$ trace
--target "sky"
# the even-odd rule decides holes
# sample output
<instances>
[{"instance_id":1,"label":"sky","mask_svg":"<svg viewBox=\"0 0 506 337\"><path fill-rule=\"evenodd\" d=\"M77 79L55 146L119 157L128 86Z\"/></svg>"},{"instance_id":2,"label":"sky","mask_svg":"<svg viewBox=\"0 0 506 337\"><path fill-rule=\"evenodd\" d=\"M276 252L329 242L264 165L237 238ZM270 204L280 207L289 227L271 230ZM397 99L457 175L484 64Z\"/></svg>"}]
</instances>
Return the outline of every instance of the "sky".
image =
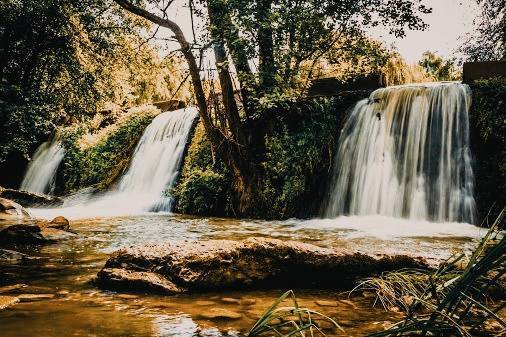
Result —
<instances>
[{"instance_id":1,"label":"sky","mask_svg":"<svg viewBox=\"0 0 506 337\"><path fill-rule=\"evenodd\" d=\"M425 4L433 9L432 13L423 16L424 21L430 25L426 31L407 31L406 37L400 39L388 34L387 30L380 27L367 30L370 36L384 42L388 46L395 46L400 53L408 63L416 63L425 51L432 51L446 58L457 56L455 52L461 43L464 36L472 31L472 26L473 20L480 11L474 0L420 0L420 2ZM189 15L189 9L185 6L188 0L175 0L171 8L170 17L178 23L189 40L192 35L191 22ZM168 32L163 32L162 35L168 36Z\"/></svg>"},{"instance_id":2,"label":"sky","mask_svg":"<svg viewBox=\"0 0 506 337\"><path fill-rule=\"evenodd\" d=\"M472 32L472 26L473 20L479 12L479 8L473 0L424 0L426 4L433 9L432 13L424 16L424 21L429 24L429 28L424 31L408 31L406 35L402 40L389 35L385 30L380 28L368 31L372 37L376 38L390 45L392 44L396 46L400 53L408 63L413 63L417 62L425 51L429 50L437 53L445 58L454 56L456 50L462 42L462 37L466 34Z\"/></svg>"}]
</instances>

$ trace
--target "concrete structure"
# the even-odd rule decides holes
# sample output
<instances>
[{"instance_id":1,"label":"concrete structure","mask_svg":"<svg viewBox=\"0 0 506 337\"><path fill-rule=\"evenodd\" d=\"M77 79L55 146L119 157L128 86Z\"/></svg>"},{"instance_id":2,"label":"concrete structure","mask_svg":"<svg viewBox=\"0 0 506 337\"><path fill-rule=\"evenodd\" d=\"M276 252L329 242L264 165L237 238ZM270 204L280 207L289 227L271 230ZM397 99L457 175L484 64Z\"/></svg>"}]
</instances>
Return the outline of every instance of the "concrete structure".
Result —
<instances>
[{"instance_id":1,"label":"concrete structure","mask_svg":"<svg viewBox=\"0 0 506 337\"><path fill-rule=\"evenodd\" d=\"M316 79L312 81L311 85L308 90L308 97L331 96L336 95L344 91L367 90L374 90L384 86L381 83L381 79L379 74L370 74L363 77L360 77L352 81L347 82L343 82L335 78L326 78Z\"/></svg>"},{"instance_id":2,"label":"concrete structure","mask_svg":"<svg viewBox=\"0 0 506 337\"><path fill-rule=\"evenodd\" d=\"M501 61L474 62L468 62L464 63L463 68L463 83L471 83L476 80L489 78L501 76L506 78L506 59Z\"/></svg>"}]
</instances>

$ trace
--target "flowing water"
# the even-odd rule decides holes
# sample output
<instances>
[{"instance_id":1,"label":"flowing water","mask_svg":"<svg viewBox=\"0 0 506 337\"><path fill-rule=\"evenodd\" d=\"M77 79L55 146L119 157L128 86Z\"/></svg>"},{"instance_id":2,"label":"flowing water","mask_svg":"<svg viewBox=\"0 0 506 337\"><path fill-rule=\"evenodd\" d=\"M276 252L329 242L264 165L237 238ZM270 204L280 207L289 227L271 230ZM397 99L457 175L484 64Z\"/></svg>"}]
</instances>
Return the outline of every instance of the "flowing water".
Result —
<instances>
[{"instance_id":1,"label":"flowing water","mask_svg":"<svg viewBox=\"0 0 506 337\"><path fill-rule=\"evenodd\" d=\"M29 164L26 172L20 187L21 190L38 193L51 194L54 192L55 183L55 179L58 167L63 159L65 152L58 137L57 137L40 145L34 154L32 159Z\"/></svg>"},{"instance_id":2,"label":"flowing water","mask_svg":"<svg viewBox=\"0 0 506 337\"><path fill-rule=\"evenodd\" d=\"M152 212L170 212L173 199L165 191L172 187L178 175L188 136L194 121L198 113L196 108L186 108L178 110L165 112L157 116L145 130L134 151L130 165L126 171L121 177L118 184L105 193L99 194L84 191L66 199L63 208L51 209L47 210L47 214L61 214L72 218L76 216L82 217L99 216L121 216Z\"/></svg>"},{"instance_id":3,"label":"flowing water","mask_svg":"<svg viewBox=\"0 0 506 337\"><path fill-rule=\"evenodd\" d=\"M189 133L198 112L196 108L192 107L163 113L157 116L145 130L134 152L130 166L126 173L122 176L117 190L120 194L132 196L132 202L123 206L130 207L134 204L139 204L139 199L143 200L142 209L149 211L170 211L172 201L170 196L164 196L164 191L172 187L177 177Z\"/></svg>"},{"instance_id":4,"label":"flowing water","mask_svg":"<svg viewBox=\"0 0 506 337\"><path fill-rule=\"evenodd\" d=\"M439 222L460 222L475 223L475 204L473 194L473 177L469 141L469 126L468 113L470 105L470 90L467 85L450 82L396 86L379 89L373 92L369 98L358 102L350 114L341 132L338 151L335 160L336 171L332 181L324 215L330 217L348 214L353 215L381 215Z\"/></svg>"},{"instance_id":5,"label":"flowing water","mask_svg":"<svg viewBox=\"0 0 506 337\"><path fill-rule=\"evenodd\" d=\"M13 260L0 257L0 295L39 294L38 298L26 299L5 310L0 310L0 336L5 337L54 336L173 336L184 337L213 336L244 336L256 320L285 289L262 291L234 291L200 294L165 296L146 294L126 294L99 290L90 282L104 264L110 253L122 247L175 240L242 239L254 236L272 237L284 240L297 240L321 246L379 252L401 252L439 258L447 257L453 249L470 248L485 230L466 224L434 224L379 217L357 217L303 221L256 221L232 219L204 218L175 215L153 214L123 217L76 219L71 222L71 227L79 236L44 247L17 247L18 251L27 255ZM381 330L402 317L398 312L385 312L378 304L373 308L374 298L359 296L348 299L347 294L329 290L296 290L294 290L302 305L329 315L344 327L347 336L362 336L366 333ZM205 315L212 307L231 311L240 317L233 319L209 319ZM5 292L2 287L17 284L18 288Z\"/></svg>"}]
</instances>

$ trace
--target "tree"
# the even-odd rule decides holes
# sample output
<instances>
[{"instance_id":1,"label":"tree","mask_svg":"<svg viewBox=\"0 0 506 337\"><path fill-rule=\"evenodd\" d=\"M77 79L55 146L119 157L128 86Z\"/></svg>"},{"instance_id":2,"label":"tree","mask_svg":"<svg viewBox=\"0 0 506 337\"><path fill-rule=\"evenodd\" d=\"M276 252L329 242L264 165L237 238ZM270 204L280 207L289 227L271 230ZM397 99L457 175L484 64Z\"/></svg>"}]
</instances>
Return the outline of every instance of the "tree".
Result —
<instances>
[{"instance_id":1,"label":"tree","mask_svg":"<svg viewBox=\"0 0 506 337\"><path fill-rule=\"evenodd\" d=\"M481 14L474 20L475 30L466 40L460 49L471 61L481 61L506 60L506 0L476 0L477 4L481 7Z\"/></svg>"},{"instance_id":2,"label":"tree","mask_svg":"<svg viewBox=\"0 0 506 337\"><path fill-rule=\"evenodd\" d=\"M405 28L425 30L426 26L419 16L430 12L429 8L412 0L343 0L337 1L313 0L305 1L283 0L279 1L265 0L207 0L201 4L206 19L210 40L200 45L213 47L221 90L222 104L218 106L208 106L200 74L201 70L194 52L197 47L189 42L176 22L167 18L172 1L146 1L114 0L123 8L171 31L178 43L189 69L200 116L213 151L227 165L234 177L238 213L248 213L261 183L261 170L258 162L262 157L262 149L255 148L258 144L253 143L250 132L260 132L247 127L252 124L242 119L234 95L232 67L236 70L245 116L260 116L265 106L271 106L273 101L292 96L300 84L297 80L305 63L310 62L307 78L312 78L312 70L318 63L343 36L352 36L362 32L364 27L382 25L389 27L392 34L403 37ZM250 63L258 63L257 72L251 71ZM214 120L210 117L212 111L221 117Z\"/></svg>"},{"instance_id":3,"label":"tree","mask_svg":"<svg viewBox=\"0 0 506 337\"><path fill-rule=\"evenodd\" d=\"M460 77L458 73L453 64L452 60L445 60L440 56L436 54L429 51L423 52L422 59L418 63L427 73L430 76L436 81L451 81L458 80Z\"/></svg>"},{"instance_id":4,"label":"tree","mask_svg":"<svg viewBox=\"0 0 506 337\"><path fill-rule=\"evenodd\" d=\"M29 157L37 144L46 139L56 126L71 118L85 118L91 116L107 102L120 103L127 101L134 103L171 96L175 89L170 77L182 77L168 74L168 70L180 67L177 60L160 60L151 46L145 43L145 33L152 24L145 20L134 16L122 10L111 0L85 0L81 1L61 0L25 0L21 1L7 0L0 3L0 113L0 170L5 172L8 158L17 158L22 161ZM19 166L16 171L22 171Z\"/></svg>"}]
</instances>

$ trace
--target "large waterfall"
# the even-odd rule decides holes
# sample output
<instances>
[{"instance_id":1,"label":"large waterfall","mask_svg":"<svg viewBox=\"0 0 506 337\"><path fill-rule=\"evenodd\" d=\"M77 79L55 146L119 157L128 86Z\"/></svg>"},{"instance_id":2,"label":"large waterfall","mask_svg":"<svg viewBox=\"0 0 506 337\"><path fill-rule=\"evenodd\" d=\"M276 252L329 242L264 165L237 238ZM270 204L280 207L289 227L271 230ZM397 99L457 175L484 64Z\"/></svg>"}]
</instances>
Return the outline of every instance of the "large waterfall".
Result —
<instances>
[{"instance_id":1,"label":"large waterfall","mask_svg":"<svg viewBox=\"0 0 506 337\"><path fill-rule=\"evenodd\" d=\"M52 140L45 142L39 146L30 162L20 187L21 190L32 192L50 194L54 192L56 172L64 156L65 152L57 136L52 139Z\"/></svg>"},{"instance_id":2,"label":"large waterfall","mask_svg":"<svg viewBox=\"0 0 506 337\"><path fill-rule=\"evenodd\" d=\"M448 221L475 223L475 204L473 194L473 175L470 156L468 111L470 106L470 91L467 85L451 82L409 85L382 88L373 92L369 98L358 102L348 117L340 136L338 150L334 163L336 168L331 184L324 216L329 217L344 215L381 215L444 222Z\"/></svg>"}]
</instances>

